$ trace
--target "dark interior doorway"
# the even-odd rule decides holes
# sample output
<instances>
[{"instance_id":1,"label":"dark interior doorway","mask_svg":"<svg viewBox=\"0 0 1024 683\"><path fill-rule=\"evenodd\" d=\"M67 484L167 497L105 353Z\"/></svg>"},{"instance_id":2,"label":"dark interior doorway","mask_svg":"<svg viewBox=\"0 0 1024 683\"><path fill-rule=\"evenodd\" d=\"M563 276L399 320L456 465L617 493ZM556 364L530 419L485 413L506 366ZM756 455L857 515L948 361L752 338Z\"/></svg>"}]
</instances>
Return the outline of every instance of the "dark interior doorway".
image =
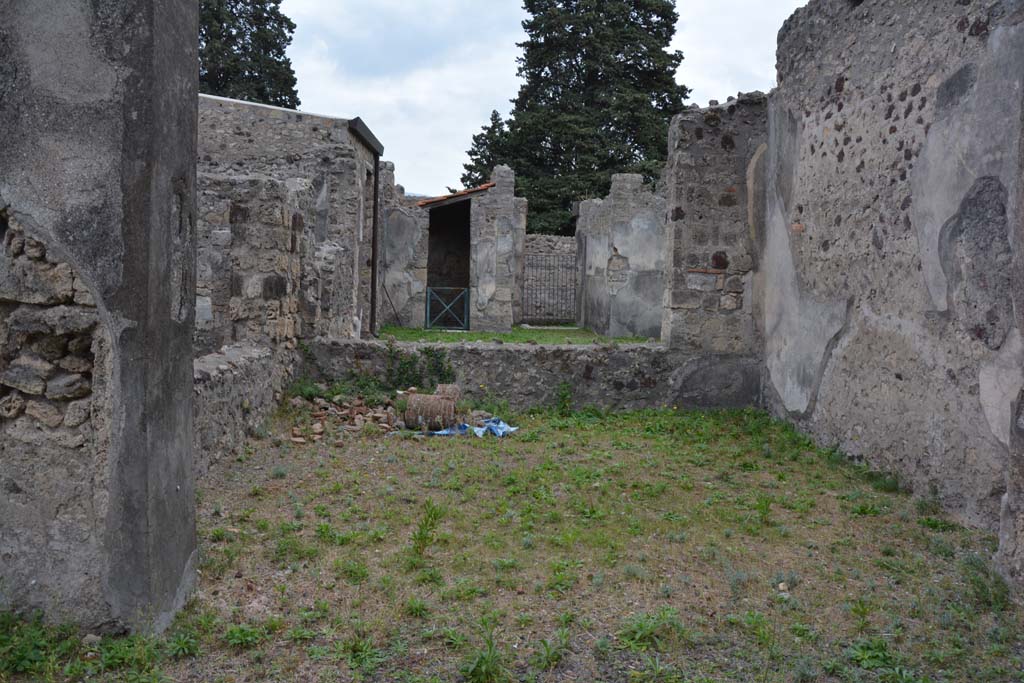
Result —
<instances>
[{"instance_id":1,"label":"dark interior doorway","mask_svg":"<svg viewBox=\"0 0 1024 683\"><path fill-rule=\"evenodd\" d=\"M426 324L427 328L469 329L470 241L471 200L465 200L432 209L429 222Z\"/></svg>"}]
</instances>

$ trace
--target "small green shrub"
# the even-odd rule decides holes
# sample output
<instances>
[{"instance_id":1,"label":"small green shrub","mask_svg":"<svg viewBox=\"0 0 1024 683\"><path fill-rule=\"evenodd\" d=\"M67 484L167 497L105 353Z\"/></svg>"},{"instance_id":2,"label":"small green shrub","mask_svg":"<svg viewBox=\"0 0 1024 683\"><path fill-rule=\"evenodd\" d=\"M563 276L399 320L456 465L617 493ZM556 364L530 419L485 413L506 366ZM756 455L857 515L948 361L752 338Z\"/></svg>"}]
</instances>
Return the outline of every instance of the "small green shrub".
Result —
<instances>
[{"instance_id":1,"label":"small green shrub","mask_svg":"<svg viewBox=\"0 0 1024 683\"><path fill-rule=\"evenodd\" d=\"M266 637L265 631L260 627L248 624L230 625L226 630L223 637L225 642L229 645L237 649L243 650L252 649L261 643Z\"/></svg>"},{"instance_id":2,"label":"small green shrub","mask_svg":"<svg viewBox=\"0 0 1024 683\"><path fill-rule=\"evenodd\" d=\"M678 612L673 608L665 607L654 613L641 613L630 617L616 635L622 647L629 650L639 652L646 651L650 649L661 650L665 639L675 636L682 636L685 632L685 628L679 618Z\"/></svg>"},{"instance_id":3,"label":"small green shrub","mask_svg":"<svg viewBox=\"0 0 1024 683\"><path fill-rule=\"evenodd\" d=\"M511 680L511 674L505 664L505 656L496 645L493 632L485 634L483 646L471 654L463 665L461 672L469 683L505 683Z\"/></svg>"}]
</instances>

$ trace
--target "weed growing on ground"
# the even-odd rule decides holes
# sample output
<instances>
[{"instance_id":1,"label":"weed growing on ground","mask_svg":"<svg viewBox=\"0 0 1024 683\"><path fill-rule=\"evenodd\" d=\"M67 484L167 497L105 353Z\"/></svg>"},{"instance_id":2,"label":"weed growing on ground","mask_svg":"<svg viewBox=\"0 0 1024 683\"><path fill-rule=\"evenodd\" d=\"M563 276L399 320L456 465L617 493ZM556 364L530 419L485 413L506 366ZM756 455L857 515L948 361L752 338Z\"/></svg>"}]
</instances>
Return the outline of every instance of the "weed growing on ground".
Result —
<instances>
[{"instance_id":1,"label":"weed growing on ground","mask_svg":"<svg viewBox=\"0 0 1024 683\"><path fill-rule=\"evenodd\" d=\"M858 681L862 683L959 681L1014 682L1024 664L1024 620L991 562L991 538L948 522L931 496L918 501L900 491L896 478L872 473L756 411L694 412L655 409L622 414L590 409L576 412L549 407L515 419L523 429L510 439L354 439L342 446L244 443L245 463L223 462L209 473L198 501L201 563L200 594L163 638L106 638L86 646L77 630L51 627L29 618L0 615L0 681L211 680L381 680L422 683L458 680L554 681L570 675L579 680L722 682ZM329 393L333 386L303 390Z\"/></svg>"}]
</instances>

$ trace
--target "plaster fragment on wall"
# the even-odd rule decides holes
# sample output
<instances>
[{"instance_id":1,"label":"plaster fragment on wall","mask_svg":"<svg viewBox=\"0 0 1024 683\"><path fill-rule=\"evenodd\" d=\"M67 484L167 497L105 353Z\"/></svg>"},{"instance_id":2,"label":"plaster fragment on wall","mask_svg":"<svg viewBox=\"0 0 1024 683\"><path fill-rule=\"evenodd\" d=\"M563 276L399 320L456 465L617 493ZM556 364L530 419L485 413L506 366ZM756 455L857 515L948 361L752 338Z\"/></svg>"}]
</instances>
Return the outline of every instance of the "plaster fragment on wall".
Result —
<instances>
[{"instance_id":1,"label":"plaster fragment on wall","mask_svg":"<svg viewBox=\"0 0 1024 683\"><path fill-rule=\"evenodd\" d=\"M1004 345L989 363L982 365L979 375L980 389L980 398L987 422L993 434L1006 446L1010 446L1010 435L1013 418L1013 405L1015 399L1024 386L1024 341L1018 329L1014 328L1008 336Z\"/></svg>"}]
</instances>

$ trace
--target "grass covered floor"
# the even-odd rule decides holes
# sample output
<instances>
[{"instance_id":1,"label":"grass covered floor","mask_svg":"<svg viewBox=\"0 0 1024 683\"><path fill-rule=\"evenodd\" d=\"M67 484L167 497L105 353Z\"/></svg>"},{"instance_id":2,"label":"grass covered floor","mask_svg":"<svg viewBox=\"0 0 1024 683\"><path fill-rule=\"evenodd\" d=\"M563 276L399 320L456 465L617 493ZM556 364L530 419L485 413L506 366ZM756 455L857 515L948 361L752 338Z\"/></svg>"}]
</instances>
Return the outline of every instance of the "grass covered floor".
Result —
<instances>
[{"instance_id":1,"label":"grass covered floor","mask_svg":"<svg viewBox=\"0 0 1024 683\"><path fill-rule=\"evenodd\" d=\"M1024 655L1022 615L987 562L995 540L945 520L933 502L903 495L892 478L868 474L755 411L713 413L652 411L613 415L583 413L562 417L549 413L520 418L521 433L507 440L351 437L345 446L296 446L282 439L252 442L240 462L224 463L204 482L198 507L203 560L198 594L166 638L105 640L87 645L72 631L46 629L8 617L0 619L0 680L84 680L109 681L453 681L760 682L858 681L882 683L1020 681ZM294 412L274 429L279 435L310 418Z\"/></svg>"},{"instance_id":2,"label":"grass covered floor","mask_svg":"<svg viewBox=\"0 0 1024 683\"><path fill-rule=\"evenodd\" d=\"M545 345L626 343L645 343L650 340L637 338L612 338L599 335L589 330L569 327L516 327L510 332L504 333L488 332L431 330L385 326L380 333L381 338L392 336L399 342L432 342L436 343L485 342L500 341L504 343L531 343Z\"/></svg>"}]
</instances>

